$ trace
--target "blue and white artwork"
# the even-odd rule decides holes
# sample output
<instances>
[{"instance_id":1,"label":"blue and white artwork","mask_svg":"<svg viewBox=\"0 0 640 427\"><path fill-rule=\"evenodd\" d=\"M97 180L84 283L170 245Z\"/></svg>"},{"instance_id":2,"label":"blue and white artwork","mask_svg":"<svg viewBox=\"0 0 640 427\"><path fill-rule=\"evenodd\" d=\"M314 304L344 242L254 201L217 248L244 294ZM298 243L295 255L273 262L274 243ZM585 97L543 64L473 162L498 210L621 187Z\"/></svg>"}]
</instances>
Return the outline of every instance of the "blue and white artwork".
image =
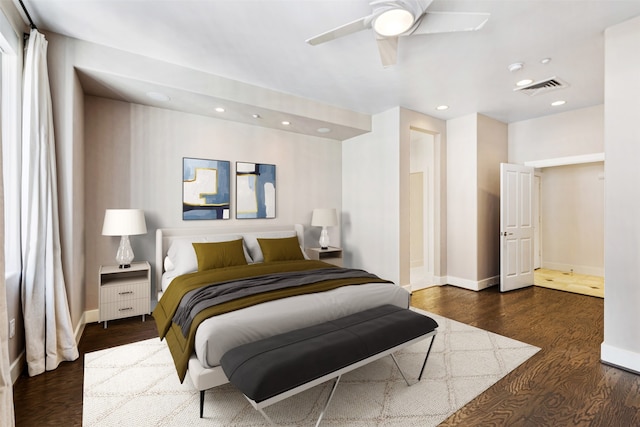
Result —
<instances>
[{"instance_id":1,"label":"blue and white artwork","mask_svg":"<svg viewBox=\"0 0 640 427\"><path fill-rule=\"evenodd\" d=\"M276 218L276 165L255 163L236 162L236 219Z\"/></svg>"},{"instance_id":2,"label":"blue and white artwork","mask_svg":"<svg viewBox=\"0 0 640 427\"><path fill-rule=\"evenodd\" d=\"M205 220L230 219L230 162L226 161L190 158L183 158L183 220Z\"/></svg>"}]
</instances>

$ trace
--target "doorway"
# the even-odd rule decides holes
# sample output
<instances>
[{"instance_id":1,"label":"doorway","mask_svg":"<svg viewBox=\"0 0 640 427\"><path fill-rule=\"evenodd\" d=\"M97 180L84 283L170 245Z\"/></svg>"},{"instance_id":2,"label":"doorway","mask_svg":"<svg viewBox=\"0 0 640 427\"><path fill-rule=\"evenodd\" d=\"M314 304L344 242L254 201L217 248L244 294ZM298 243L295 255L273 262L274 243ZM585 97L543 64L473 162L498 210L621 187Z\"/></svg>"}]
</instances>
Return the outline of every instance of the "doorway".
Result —
<instances>
[{"instance_id":1,"label":"doorway","mask_svg":"<svg viewBox=\"0 0 640 427\"><path fill-rule=\"evenodd\" d=\"M538 169L536 173L539 183L534 189L534 200L538 199L536 216L539 237L535 240L535 256L540 258L534 276L534 285L599 297L604 297L604 161L553 166Z\"/></svg>"},{"instance_id":2,"label":"doorway","mask_svg":"<svg viewBox=\"0 0 640 427\"><path fill-rule=\"evenodd\" d=\"M410 282L412 292L435 284L435 226L435 198L436 194L435 183L435 138L433 134L412 128L410 132L410 197Z\"/></svg>"}]
</instances>

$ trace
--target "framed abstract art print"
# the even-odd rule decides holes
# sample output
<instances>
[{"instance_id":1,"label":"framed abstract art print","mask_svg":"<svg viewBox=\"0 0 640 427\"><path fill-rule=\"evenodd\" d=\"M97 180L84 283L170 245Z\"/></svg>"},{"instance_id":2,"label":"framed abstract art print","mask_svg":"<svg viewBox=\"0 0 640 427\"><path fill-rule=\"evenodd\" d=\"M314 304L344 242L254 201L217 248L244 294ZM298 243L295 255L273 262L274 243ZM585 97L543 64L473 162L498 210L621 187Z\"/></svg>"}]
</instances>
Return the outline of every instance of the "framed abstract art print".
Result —
<instances>
[{"instance_id":1,"label":"framed abstract art print","mask_svg":"<svg viewBox=\"0 0 640 427\"><path fill-rule=\"evenodd\" d=\"M183 158L183 220L207 220L230 219L230 162L226 161L191 158Z\"/></svg>"}]
</instances>

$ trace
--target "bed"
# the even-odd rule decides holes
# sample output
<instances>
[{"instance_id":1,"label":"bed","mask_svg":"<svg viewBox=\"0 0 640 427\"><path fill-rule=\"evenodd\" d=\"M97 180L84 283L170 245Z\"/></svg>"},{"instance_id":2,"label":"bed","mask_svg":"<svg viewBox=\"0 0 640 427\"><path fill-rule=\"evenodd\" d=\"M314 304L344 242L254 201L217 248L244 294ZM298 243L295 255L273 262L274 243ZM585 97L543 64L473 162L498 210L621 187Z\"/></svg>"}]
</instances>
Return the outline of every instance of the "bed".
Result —
<instances>
[{"instance_id":1,"label":"bed","mask_svg":"<svg viewBox=\"0 0 640 427\"><path fill-rule=\"evenodd\" d=\"M153 312L161 338L165 338L173 355L179 377L183 381L187 373L195 387L200 390L202 399L206 390L229 382L220 365L220 359L229 350L243 344L301 328L325 322L385 304L390 304L405 308L409 307L409 293L401 287L365 272L356 279L355 272L310 259L304 253L304 227L298 224L290 226L158 229L156 235L156 282L159 304ZM199 285L201 281L220 283L234 289L247 289L252 292L259 287L251 282L256 277L271 277L280 275L294 276L306 284L252 294L247 298L257 303L242 304L227 309L225 305L208 306L194 316L191 309L183 309L183 295L201 295L207 287ZM218 252L233 245L236 259L243 256L247 265L216 265L217 260L210 269L203 260L202 247L212 247ZM171 317L179 311L190 314L191 333L187 334L185 324L177 325ZM300 250L294 259L280 259L291 252L293 244ZM325 280L317 283L308 278L314 274L326 275ZM276 294L276 296L263 299L265 294ZM179 337L178 331L183 331L184 337ZM216 298L225 298L222 292ZM297 294L302 289L310 290ZM239 250L237 240L242 243ZM209 317L209 311L215 314ZM226 304L233 306L236 302Z\"/></svg>"}]
</instances>

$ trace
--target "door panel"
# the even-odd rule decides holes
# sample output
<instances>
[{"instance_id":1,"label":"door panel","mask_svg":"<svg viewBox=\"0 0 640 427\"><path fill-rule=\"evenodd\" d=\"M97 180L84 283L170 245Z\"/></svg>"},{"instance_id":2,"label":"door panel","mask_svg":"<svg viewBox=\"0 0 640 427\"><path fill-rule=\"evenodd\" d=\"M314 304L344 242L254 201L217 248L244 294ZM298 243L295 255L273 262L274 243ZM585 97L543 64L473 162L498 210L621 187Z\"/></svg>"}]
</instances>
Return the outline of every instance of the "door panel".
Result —
<instances>
[{"instance_id":1,"label":"door panel","mask_svg":"<svg viewBox=\"0 0 640 427\"><path fill-rule=\"evenodd\" d=\"M500 287L502 292L533 285L533 213L533 168L520 165L503 164L501 166L501 211L500 216L501 228L501 276Z\"/></svg>"}]
</instances>

